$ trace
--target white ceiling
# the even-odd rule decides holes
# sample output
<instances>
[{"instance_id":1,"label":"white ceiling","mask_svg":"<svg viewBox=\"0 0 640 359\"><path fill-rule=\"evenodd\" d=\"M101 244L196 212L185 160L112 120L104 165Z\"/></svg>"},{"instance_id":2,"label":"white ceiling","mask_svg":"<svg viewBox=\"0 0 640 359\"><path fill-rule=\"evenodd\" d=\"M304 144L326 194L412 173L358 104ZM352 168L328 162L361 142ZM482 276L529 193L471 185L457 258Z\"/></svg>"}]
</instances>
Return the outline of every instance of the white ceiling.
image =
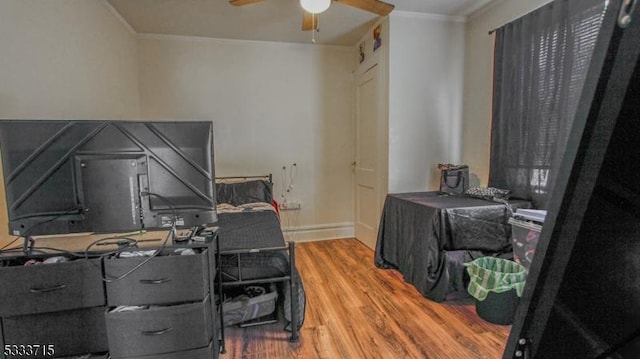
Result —
<instances>
[{"instance_id":1,"label":"white ceiling","mask_svg":"<svg viewBox=\"0 0 640 359\"><path fill-rule=\"evenodd\" d=\"M240 7L233 7L225 0L106 0L137 33L190 36L250 40L307 43L311 43L312 33L301 31L302 17L302 10L296 0L270 0ZM354 45L377 19L377 15L335 2L319 18L319 30L315 35L316 43L336 45ZM472 12L490 2L492 0L385 0L395 5L395 11L457 16L466 16Z\"/></svg>"}]
</instances>

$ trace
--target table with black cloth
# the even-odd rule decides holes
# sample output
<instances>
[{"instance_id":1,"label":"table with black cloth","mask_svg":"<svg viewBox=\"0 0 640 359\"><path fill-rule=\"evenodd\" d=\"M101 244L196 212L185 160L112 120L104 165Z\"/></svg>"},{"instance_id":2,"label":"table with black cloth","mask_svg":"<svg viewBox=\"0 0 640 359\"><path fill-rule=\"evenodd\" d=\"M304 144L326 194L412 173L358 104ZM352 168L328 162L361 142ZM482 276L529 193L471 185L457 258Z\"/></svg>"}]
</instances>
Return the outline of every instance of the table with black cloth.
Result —
<instances>
[{"instance_id":1,"label":"table with black cloth","mask_svg":"<svg viewBox=\"0 0 640 359\"><path fill-rule=\"evenodd\" d=\"M459 195L448 195L441 192L416 192L412 193L389 194L386 198L379 227L375 256L376 267L398 269L403 275L405 280L415 286L423 296L441 303L450 296L466 290L467 281L463 264L479 257L490 255L510 258L512 254L511 237L511 228L507 221L511 214L506 204ZM528 201L508 201L511 209L531 207Z\"/></svg>"}]
</instances>

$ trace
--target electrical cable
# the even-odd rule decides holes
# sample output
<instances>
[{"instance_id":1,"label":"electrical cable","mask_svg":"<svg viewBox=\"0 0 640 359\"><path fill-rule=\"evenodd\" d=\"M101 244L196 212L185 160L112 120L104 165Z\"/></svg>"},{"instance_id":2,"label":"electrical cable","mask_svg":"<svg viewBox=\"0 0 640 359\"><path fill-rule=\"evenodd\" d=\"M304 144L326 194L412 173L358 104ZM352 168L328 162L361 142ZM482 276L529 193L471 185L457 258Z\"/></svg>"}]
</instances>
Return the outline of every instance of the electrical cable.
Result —
<instances>
[{"instance_id":1,"label":"electrical cable","mask_svg":"<svg viewBox=\"0 0 640 359\"><path fill-rule=\"evenodd\" d=\"M290 169L289 178L289 185L288 187L291 191L293 188L294 183L297 175L297 164L295 163L293 163Z\"/></svg>"},{"instance_id":2,"label":"electrical cable","mask_svg":"<svg viewBox=\"0 0 640 359\"><path fill-rule=\"evenodd\" d=\"M63 216L76 212L80 213L82 210L78 208L74 208L63 212L51 218L49 218L40 222L35 223L23 231L21 235L16 236L13 240L3 246L0 250L0 254L6 251L18 248L18 247L6 249L11 245L17 241L21 238L25 238L25 241L28 236L27 234L34 228L43 224L54 221Z\"/></svg>"},{"instance_id":3,"label":"electrical cable","mask_svg":"<svg viewBox=\"0 0 640 359\"><path fill-rule=\"evenodd\" d=\"M134 246L137 245L137 240L131 238L112 236L114 237L109 237L100 239L93 242L85 249L84 253L73 252L58 248L42 246L37 246L30 249L31 252L36 252L44 255L51 254L51 252L58 252L77 259L88 259L89 257L88 252L90 248L100 242L110 240L117 239L121 241L127 241L132 242ZM16 247L4 250L3 253L22 252L23 248L21 247ZM109 255L116 252L108 252Z\"/></svg>"},{"instance_id":4,"label":"electrical cable","mask_svg":"<svg viewBox=\"0 0 640 359\"><path fill-rule=\"evenodd\" d=\"M146 264L154 258L158 256L166 247L169 239L175 231L175 221L174 225L165 238L159 249L154 249L154 253L150 256L146 257L143 261L139 263L124 273L118 276L108 278L104 275L101 279L107 283L112 283L116 281L121 280L125 278ZM125 248L120 248L109 255L115 255L119 254L123 252L130 247ZM104 256L99 257L102 259L108 255L102 255Z\"/></svg>"},{"instance_id":5,"label":"electrical cable","mask_svg":"<svg viewBox=\"0 0 640 359\"><path fill-rule=\"evenodd\" d=\"M20 236L17 236L11 241L5 245L1 248L0 249L0 253L4 251L5 249L9 250L14 249L16 248L11 248L7 249L7 247L8 247L14 243L19 239L23 237Z\"/></svg>"},{"instance_id":6,"label":"electrical cable","mask_svg":"<svg viewBox=\"0 0 640 359\"><path fill-rule=\"evenodd\" d=\"M153 196L157 197L169 205L170 210L171 209L174 220L172 226L173 227L175 227L178 218L174 203L168 198L164 196L152 192L144 191L143 191L139 193L142 196Z\"/></svg>"},{"instance_id":7,"label":"electrical cable","mask_svg":"<svg viewBox=\"0 0 640 359\"><path fill-rule=\"evenodd\" d=\"M20 247L16 247L7 249L2 252L2 254L7 253L22 252L23 249L22 246ZM45 253L43 252L42 252L43 254Z\"/></svg>"},{"instance_id":8,"label":"electrical cable","mask_svg":"<svg viewBox=\"0 0 640 359\"><path fill-rule=\"evenodd\" d=\"M289 196L291 196L294 190L294 186L298 171L297 163L293 162L291 165L288 172L286 166L282 166L282 192L281 196L283 200L282 204L284 208L290 208L288 202ZM284 220L285 227L288 231L287 236L288 240L296 240L296 235L295 230L299 225L299 212L291 213L291 211L284 211L281 215Z\"/></svg>"},{"instance_id":9,"label":"electrical cable","mask_svg":"<svg viewBox=\"0 0 640 359\"><path fill-rule=\"evenodd\" d=\"M76 258L84 258L81 254L74 252L69 251L62 249L51 247L41 246L31 247L31 251L35 250L41 253L45 254L49 254L52 252L56 252L68 255L68 256Z\"/></svg>"},{"instance_id":10,"label":"electrical cable","mask_svg":"<svg viewBox=\"0 0 640 359\"><path fill-rule=\"evenodd\" d=\"M100 245L100 243L110 240L117 239L125 241L129 241L132 245L125 247L121 247L119 246L118 250L113 251L101 254L98 258L101 260L106 257L119 253L120 250L137 246L137 240L130 238L125 238L114 236L102 238L92 242L85 248L84 255L84 259L87 260L89 259L89 252L90 248L96 245ZM88 262L101 271L101 266L91 261Z\"/></svg>"},{"instance_id":11,"label":"electrical cable","mask_svg":"<svg viewBox=\"0 0 640 359\"><path fill-rule=\"evenodd\" d=\"M103 242L114 240L125 241L131 243L125 248L133 247L137 247L138 240L132 238L124 237L111 236L111 237L102 238L94 241L89 244L85 249L84 254L84 259L88 259L89 255L89 251L91 247L98 245L99 245ZM120 245L119 243L116 244Z\"/></svg>"},{"instance_id":12,"label":"electrical cable","mask_svg":"<svg viewBox=\"0 0 640 359\"><path fill-rule=\"evenodd\" d=\"M65 254L70 257L88 259L90 248L103 242L116 239L120 241L126 241L132 243L125 247L118 248L117 250L102 254L99 258L102 259L106 257L119 254L129 248L137 247L138 240L132 238L112 236L99 239L89 244L85 249L84 253L81 254L57 248L40 246L29 249L44 254L48 254L52 252L57 252ZM143 262L139 263L123 274L113 278L109 278L101 277L104 282L112 282L123 279L147 263L161 253L165 249L170 238L175 238L176 230L176 223L178 218L174 203L167 198L161 195L149 192L141 192L141 195L155 196L166 202L169 206L173 215L173 219L171 227L160 247L154 251L153 255L149 256ZM18 247L5 249L10 245L22 237L36 226L52 221L66 214L79 210L77 208L63 213L57 216L35 224L24 231L23 235L17 237L12 241L0 249L0 254L4 253L22 251L23 247ZM144 233L142 230L140 233Z\"/></svg>"},{"instance_id":13,"label":"electrical cable","mask_svg":"<svg viewBox=\"0 0 640 359\"><path fill-rule=\"evenodd\" d=\"M102 280L109 283L125 278L157 256L165 249L170 238L175 239L176 231L177 214L174 203L167 198L161 195L149 192L141 192L141 195L155 196L166 202L169 206L173 215L173 219L171 227L160 247L154 250L153 255L149 256L126 272L116 277L112 278L101 277ZM57 248L49 247L33 247L29 250L45 254L52 252L59 252L71 257L88 259L90 248L102 242L116 239L120 241L129 241L131 245L119 248L113 252L104 253L99 257L101 260L106 257L119 254L129 248L136 247L138 242L136 239L113 236L99 239L89 244L85 249L83 254L73 252ZM22 247L6 249L6 247L10 245L25 235L29 231L36 226L52 221L66 214L68 214L72 211L68 211L57 216L35 224L25 230L22 236L18 236L8 244L3 247L0 253L6 252L21 251ZM77 212L77 209L72 210Z\"/></svg>"},{"instance_id":14,"label":"electrical cable","mask_svg":"<svg viewBox=\"0 0 640 359\"><path fill-rule=\"evenodd\" d=\"M17 238L22 237L23 237L28 233L34 228L43 224L56 220L65 215L76 213L80 214L83 210L80 208L74 208L65 211L51 218L35 223L29 227Z\"/></svg>"},{"instance_id":15,"label":"electrical cable","mask_svg":"<svg viewBox=\"0 0 640 359\"><path fill-rule=\"evenodd\" d=\"M32 247L30 252L36 252L44 255L51 254L51 252L56 252L66 254L67 256L77 258L77 259L84 258L81 254L57 248L42 246ZM22 246L17 248L6 249L3 253L22 252Z\"/></svg>"},{"instance_id":16,"label":"electrical cable","mask_svg":"<svg viewBox=\"0 0 640 359\"><path fill-rule=\"evenodd\" d=\"M161 253L167 246L168 239L172 237L175 242L176 232L176 225L178 218L174 203L164 196L150 192L141 192L140 196L153 196L157 197L168 204L172 212L173 218L171 227L160 247L154 250L154 253L150 256L146 257L143 261L134 266L124 273L118 276L110 278L103 276L102 280L107 283L111 283L125 278L146 264ZM116 255L132 247L123 247L107 255L100 256L101 260L107 256ZM108 238L96 241L88 246L84 254L87 254L90 247ZM136 245L137 247L137 240Z\"/></svg>"},{"instance_id":17,"label":"electrical cable","mask_svg":"<svg viewBox=\"0 0 640 359\"><path fill-rule=\"evenodd\" d=\"M281 197L284 201L282 202L286 203L287 180L287 177L286 166L283 166L282 169L282 173L281 192Z\"/></svg>"}]
</instances>

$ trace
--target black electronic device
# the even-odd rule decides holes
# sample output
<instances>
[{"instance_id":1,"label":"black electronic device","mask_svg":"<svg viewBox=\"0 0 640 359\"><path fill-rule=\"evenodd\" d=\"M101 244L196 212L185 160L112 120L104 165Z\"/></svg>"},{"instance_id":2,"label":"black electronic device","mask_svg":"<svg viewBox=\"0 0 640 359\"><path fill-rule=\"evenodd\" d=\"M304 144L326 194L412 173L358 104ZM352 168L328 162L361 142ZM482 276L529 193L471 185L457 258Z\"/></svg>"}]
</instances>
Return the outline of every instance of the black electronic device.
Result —
<instances>
[{"instance_id":1,"label":"black electronic device","mask_svg":"<svg viewBox=\"0 0 640 359\"><path fill-rule=\"evenodd\" d=\"M88 232L104 233L176 227L190 227L217 222L214 180L213 133L211 121L194 121L150 122L144 121L0 120L0 142L10 234L18 236Z\"/></svg>"}]
</instances>

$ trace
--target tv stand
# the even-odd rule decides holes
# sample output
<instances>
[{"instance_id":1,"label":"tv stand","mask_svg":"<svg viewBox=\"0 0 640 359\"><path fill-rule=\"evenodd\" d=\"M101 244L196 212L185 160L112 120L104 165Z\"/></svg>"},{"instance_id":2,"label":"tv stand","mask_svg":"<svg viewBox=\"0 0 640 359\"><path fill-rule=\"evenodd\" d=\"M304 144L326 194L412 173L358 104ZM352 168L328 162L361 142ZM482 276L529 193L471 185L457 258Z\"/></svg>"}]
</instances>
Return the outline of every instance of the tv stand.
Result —
<instances>
[{"instance_id":1,"label":"tv stand","mask_svg":"<svg viewBox=\"0 0 640 359\"><path fill-rule=\"evenodd\" d=\"M89 257L73 259L58 263L27 265L31 260L43 260L60 254L56 252L46 253L33 246L33 238L28 236L24 238L22 252L0 254L0 292L9 294L0 302L0 347L9 348L38 343L50 345L48 350L54 350L53 357L93 354L103 358L107 352L111 358L188 358L216 359L220 351L219 330L219 309L214 295L217 270L216 250L214 241L200 242L189 241L165 246L147 245L136 248L122 248L118 240L113 241L111 247L88 253ZM163 249L160 253L125 278L107 283L104 279L118 277L149 257L101 257L111 252L117 245L121 251ZM139 311L112 311L117 306L149 305L152 309ZM174 255L174 249L189 248L195 251L195 255ZM2 358L43 357L41 351L39 356L21 356L17 353Z\"/></svg>"},{"instance_id":2,"label":"tv stand","mask_svg":"<svg viewBox=\"0 0 640 359\"><path fill-rule=\"evenodd\" d=\"M105 331L105 300L100 261L96 258L73 260L61 263L25 265L32 260L42 260L57 254L47 256L35 250L28 255L0 256L4 266L0 268L0 292L6 293L0 303L0 343L7 354L5 358L19 358L21 345L25 346L37 344L49 345L43 356L42 347L38 356L26 355L22 357L50 357L90 353L106 352L108 348Z\"/></svg>"}]
</instances>

